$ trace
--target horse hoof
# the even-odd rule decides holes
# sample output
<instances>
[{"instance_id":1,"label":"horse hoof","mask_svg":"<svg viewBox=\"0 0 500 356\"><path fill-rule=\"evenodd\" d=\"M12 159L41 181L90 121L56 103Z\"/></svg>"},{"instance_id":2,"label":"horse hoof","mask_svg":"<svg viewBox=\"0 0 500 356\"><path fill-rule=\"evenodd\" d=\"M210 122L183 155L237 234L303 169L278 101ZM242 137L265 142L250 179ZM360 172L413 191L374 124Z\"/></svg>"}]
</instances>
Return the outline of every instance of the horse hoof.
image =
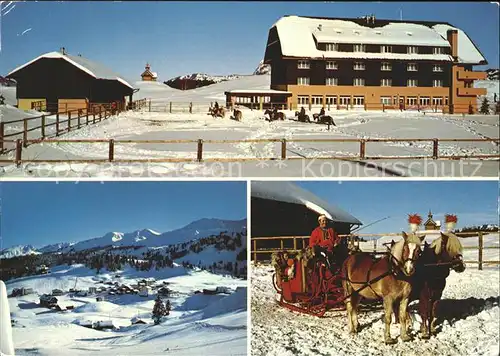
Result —
<instances>
[{"instance_id":1,"label":"horse hoof","mask_svg":"<svg viewBox=\"0 0 500 356\"><path fill-rule=\"evenodd\" d=\"M396 344L397 342L397 340L392 338L386 338L385 340L385 344Z\"/></svg>"},{"instance_id":2,"label":"horse hoof","mask_svg":"<svg viewBox=\"0 0 500 356\"><path fill-rule=\"evenodd\" d=\"M422 334L421 337L421 339L427 340L430 339L430 335L428 334Z\"/></svg>"},{"instance_id":3,"label":"horse hoof","mask_svg":"<svg viewBox=\"0 0 500 356\"><path fill-rule=\"evenodd\" d=\"M403 342L407 342L412 340L412 338L410 336L406 335L407 336L402 336L401 338Z\"/></svg>"}]
</instances>

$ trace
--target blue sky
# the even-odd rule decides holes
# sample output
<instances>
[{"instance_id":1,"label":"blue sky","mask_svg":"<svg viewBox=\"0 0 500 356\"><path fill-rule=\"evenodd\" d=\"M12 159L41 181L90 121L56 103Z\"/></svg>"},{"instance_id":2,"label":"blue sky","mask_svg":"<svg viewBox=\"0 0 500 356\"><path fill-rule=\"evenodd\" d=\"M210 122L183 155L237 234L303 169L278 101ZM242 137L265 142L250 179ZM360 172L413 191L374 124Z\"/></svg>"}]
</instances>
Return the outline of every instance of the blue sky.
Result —
<instances>
[{"instance_id":1,"label":"blue sky","mask_svg":"<svg viewBox=\"0 0 500 356\"><path fill-rule=\"evenodd\" d=\"M408 231L407 214L414 213L420 214L425 220L430 209L433 214L435 220L443 221L446 213L458 215L457 227L487 224L498 224L499 183L495 181L364 181L344 181L340 182L295 182L301 187L312 192L324 200L350 213L366 225L383 218L390 216L390 218L364 229L359 233L380 233Z\"/></svg>"},{"instance_id":2,"label":"blue sky","mask_svg":"<svg viewBox=\"0 0 500 356\"><path fill-rule=\"evenodd\" d=\"M65 182L56 184L55 182L0 182L2 248L20 244L31 244L38 248L53 243L78 241L101 236L110 231L131 232L140 229L149 228L160 232L164 232L185 226L191 222L203 218L217 218L231 220L246 219L246 182L168 182L87 182L83 183Z\"/></svg>"},{"instance_id":3,"label":"blue sky","mask_svg":"<svg viewBox=\"0 0 500 356\"><path fill-rule=\"evenodd\" d=\"M489 61L488 67L499 68L499 6L488 2L271 2L128 2L73 2L18 2L5 9L1 27L2 49L0 55L0 75L5 75L11 70L43 53L58 50L63 46L72 54L80 53L85 57L103 63L130 80L139 80L146 61L152 65L152 70L158 72L159 80L166 80L178 75L196 72L204 72L210 74L251 74L263 57L269 28L282 16L287 14L332 17L357 17L374 13L378 18L399 19L401 9L405 20L427 20L448 22L466 31Z\"/></svg>"}]
</instances>

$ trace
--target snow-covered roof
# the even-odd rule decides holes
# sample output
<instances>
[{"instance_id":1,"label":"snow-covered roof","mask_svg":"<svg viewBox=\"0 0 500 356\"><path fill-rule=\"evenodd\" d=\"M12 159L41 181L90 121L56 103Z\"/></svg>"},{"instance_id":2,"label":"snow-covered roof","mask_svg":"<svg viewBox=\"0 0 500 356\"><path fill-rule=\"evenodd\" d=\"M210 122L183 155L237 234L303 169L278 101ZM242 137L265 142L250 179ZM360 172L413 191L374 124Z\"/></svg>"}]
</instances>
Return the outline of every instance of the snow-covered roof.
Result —
<instances>
[{"instance_id":1,"label":"snow-covered roof","mask_svg":"<svg viewBox=\"0 0 500 356\"><path fill-rule=\"evenodd\" d=\"M273 200L296 204L303 205L319 214L325 214L331 221L363 225L361 221L343 210L324 201L312 193L301 188L291 182L257 181L252 183L251 195L253 197Z\"/></svg>"},{"instance_id":2,"label":"snow-covered roof","mask_svg":"<svg viewBox=\"0 0 500 356\"><path fill-rule=\"evenodd\" d=\"M157 72L151 72L153 77L156 78L157 78Z\"/></svg>"},{"instance_id":3,"label":"snow-covered roof","mask_svg":"<svg viewBox=\"0 0 500 356\"><path fill-rule=\"evenodd\" d=\"M7 76L10 76L20 70L43 58L56 59L63 59L88 74L97 79L116 80L132 89L134 88L124 79L106 67L100 64L80 56L74 56L54 51L54 52L45 53L34 59L18 67L9 73Z\"/></svg>"},{"instance_id":4,"label":"snow-covered roof","mask_svg":"<svg viewBox=\"0 0 500 356\"><path fill-rule=\"evenodd\" d=\"M270 89L242 89L240 90L230 90L225 92L225 94L241 94L252 93L261 94L259 93L266 94L289 94L291 95L292 93L288 91L282 91Z\"/></svg>"},{"instance_id":5,"label":"snow-covered roof","mask_svg":"<svg viewBox=\"0 0 500 356\"><path fill-rule=\"evenodd\" d=\"M362 53L354 52L324 51L317 49L315 41L319 43L341 43L364 44L397 45L417 46L450 47L445 30L454 28L447 25L438 25L431 27L423 24L413 23L390 22L384 26L376 27L367 27L350 20L313 18L294 16L286 16L279 19L274 25L278 33L283 56L297 57L328 58L388 59L403 60L424 60L453 61L451 55L435 54ZM484 59L480 53L463 31L459 30L459 61L465 63L477 63Z\"/></svg>"},{"instance_id":6,"label":"snow-covered roof","mask_svg":"<svg viewBox=\"0 0 500 356\"><path fill-rule=\"evenodd\" d=\"M465 32L460 29L451 26L446 24L438 24L431 27L442 36L446 38L447 31L451 29L458 31L458 60L460 63L475 64L479 63L486 60L479 50Z\"/></svg>"}]
</instances>

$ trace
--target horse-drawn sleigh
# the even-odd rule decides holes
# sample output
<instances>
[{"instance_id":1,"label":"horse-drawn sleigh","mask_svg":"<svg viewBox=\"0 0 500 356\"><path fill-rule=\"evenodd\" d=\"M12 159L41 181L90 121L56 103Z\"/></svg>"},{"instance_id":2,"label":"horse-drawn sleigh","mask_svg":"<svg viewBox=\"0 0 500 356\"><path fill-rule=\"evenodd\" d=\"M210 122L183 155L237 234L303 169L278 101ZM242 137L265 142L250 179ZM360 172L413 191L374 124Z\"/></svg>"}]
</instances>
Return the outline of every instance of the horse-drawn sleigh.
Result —
<instances>
[{"instance_id":1,"label":"horse-drawn sleigh","mask_svg":"<svg viewBox=\"0 0 500 356\"><path fill-rule=\"evenodd\" d=\"M446 279L452 269L459 273L465 271L465 265L462 259L462 247L457 236L450 232L443 233L430 244L422 242L426 236L403 232L401 240L387 244L387 252L381 257L372 253L362 252L352 243L338 245L333 252L333 259L320 249L309 247L293 254L285 251L274 252L272 262L275 269L273 276L273 285L280 296L278 304L292 310L321 317L329 310L347 310L349 332L355 335L360 329L357 316L357 310L361 300L365 303L382 301L384 309L384 320L385 324L384 343L391 344L397 341L390 336L390 326L393 312L401 328L401 340L410 341L411 320L407 305L413 300L419 300L418 311L422 320L420 331L422 339L426 339L436 332L437 306L446 284Z\"/></svg>"}]
</instances>

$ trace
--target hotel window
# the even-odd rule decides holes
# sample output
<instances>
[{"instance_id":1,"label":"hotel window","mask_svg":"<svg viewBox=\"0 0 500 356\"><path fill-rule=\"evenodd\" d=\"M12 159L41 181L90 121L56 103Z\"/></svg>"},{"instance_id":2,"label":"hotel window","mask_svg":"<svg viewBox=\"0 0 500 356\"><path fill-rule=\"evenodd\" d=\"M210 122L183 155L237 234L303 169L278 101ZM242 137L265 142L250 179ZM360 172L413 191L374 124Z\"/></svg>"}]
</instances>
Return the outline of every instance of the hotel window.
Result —
<instances>
[{"instance_id":1,"label":"hotel window","mask_svg":"<svg viewBox=\"0 0 500 356\"><path fill-rule=\"evenodd\" d=\"M307 60L299 60L298 63L298 69L310 69L310 62Z\"/></svg>"},{"instance_id":2,"label":"hotel window","mask_svg":"<svg viewBox=\"0 0 500 356\"><path fill-rule=\"evenodd\" d=\"M381 48L381 53L392 53L392 46L382 45Z\"/></svg>"},{"instance_id":3,"label":"hotel window","mask_svg":"<svg viewBox=\"0 0 500 356\"><path fill-rule=\"evenodd\" d=\"M297 80L297 84L300 85L309 85L310 81L310 78L308 77L298 77Z\"/></svg>"},{"instance_id":4,"label":"hotel window","mask_svg":"<svg viewBox=\"0 0 500 356\"><path fill-rule=\"evenodd\" d=\"M449 105L448 97L446 96L444 100L445 102L444 106L445 105Z\"/></svg>"},{"instance_id":5,"label":"hotel window","mask_svg":"<svg viewBox=\"0 0 500 356\"><path fill-rule=\"evenodd\" d=\"M365 100L364 96L354 96L353 99L353 105L358 106L363 106L365 101Z\"/></svg>"},{"instance_id":6,"label":"hotel window","mask_svg":"<svg viewBox=\"0 0 500 356\"><path fill-rule=\"evenodd\" d=\"M433 72L443 72L443 66L441 65L433 65Z\"/></svg>"},{"instance_id":7,"label":"hotel window","mask_svg":"<svg viewBox=\"0 0 500 356\"><path fill-rule=\"evenodd\" d=\"M350 105L350 98L351 100L350 96L340 96L339 101L339 105Z\"/></svg>"},{"instance_id":8,"label":"hotel window","mask_svg":"<svg viewBox=\"0 0 500 356\"><path fill-rule=\"evenodd\" d=\"M432 105L434 106L438 105L436 106L442 106L443 102L443 98L441 97L433 97L432 100Z\"/></svg>"},{"instance_id":9,"label":"hotel window","mask_svg":"<svg viewBox=\"0 0 500 356\"><path fill-rule=\"evenodd\" d=\"M270 103L271 101L271 97L267 96L265 97L264 98L264 103Z\"/></svg>"},{"instance_id":10,"label":"hotel window","mask_svg":"<svg viewBox=\"0 0 500 356\"><path fill-rule=\"evenodd\" d=\"M441 54L445 54L445 47L434 47L433 50L433 54L437 55Z\"/></svg>"},{"instance_id":11,"label":"hotel window","mask_svg":"<svg viewBox=\"0 0 500 356\"><path fill-rule=\"evenodd\" d=\"M334 43L327 43L326 46L326 51L338 51L338 45Z\"/></svg>"},{"instance_id":12,"label":"hotel window","mask_svg":"<svg viewBox=\"0 0 500 356\"><path fill-rule=\"evenodd\" d=\"M423 106L429 106L431 101L430 102L430 97L420 97L420 105Z\"/></svg>"},{"instance_id":13,"label":"hotel window","mask_svg":"<svg viewBox=\"0 0 500 356\"><path fill-rule=\"evenodd\" d=\"M391 105L391 97L383 97L379 98L381 99L381 104L387 105Z\"/></svg>"},{"instance_id":14,"label":"hotel window","mask_svg":"<svg viewBox=\"0 0 500 356\"><path fill-rule=\"evenodd\" d=\"M365 52L365 45L361 44L357 44L353 45L353 52Z\"/></svg>"},{"instance_id":15,"label":"hotel window","mask_svg":"<svg viewBox=\"0 0 500 356\"><path fill-rule=\"evenodd\" d=\"M418 85L418 81L415 79L408 79L407 83L407 87L417 87Z\"/></svg>"},{"instance_id":16,"label":"hotel window","mask_svg":"<svg viewBox=\"0 0 500 356\"><path fill-rule=\"evenodd\" d=\"M322 105L322 100L323 102L322 98L323 100L322 96L313 96L312 99L312 105Z\"/></svg>"},{"instance_id":17,"label":"hotel window","mask_svg":"<svg viewBox=\"0 0 500 356\"><path fill-rule=\"evenodd\" d=\"M298 105L308 105L309 103L309 97L307 96L298 96L297 99Z\"/></svg>"},{"instance_id":18,"label":"hotel window","mask_svg":"<svg viewBox=\"0 0 500 356\"><path fill-rule=\"evenodd\" d=\"M417 64L415 63L409 63L407 66L407 71L417 71Z\"/></svg>"},{"instance_id":19,"label":"hotel window","mask_svg":"<svg viewBox=\"0 0 500 356\"><path fill-rule=\"evenodd\" d=\"M407 97L407 105L417 105L417 97Z\"/></svg>"},{"instance_id":20,"label":"hotel window","mask_svg":"<svg viewBox=\"0 0 500 356\"><path fill-rule=\"evenodd\" d=\"M433 87L442 87L443 85L443 81L441 80L433 80Z\"/></svg>"},{"instance_id":21,"label":"hotel window","mask_svg":"<svg viewBox=\"0 0 500 356\"><path fill-rule=\"evenodd\" d=\"M391 63L387 62L382 62L381 66L381 70L384 71L390 71L392 70L392 66Z\"/></svg>"},{"instance_id":22,"label":"hotel window","mask_svg":"<svg viewBox=\"0 0 500 356\"><path fill-rule=\"evenodd\" d=\"M338 84L338 78L328 77L330 78L326 78L326 85L329 86L337 86Z\"/></svg>"},{"instance_id":23,"label":"hotel window","mask_svg":"<svg viewBox=\"0 0 500 356\"><path fill-rule=\"evenodd\" d=\"M381 79L381 86L386 87L388 87L392 86L392 79Z\"/></svg>"},{"instance_id":24,"label":"hotel window","mask_svg":"<svg viewBox=\"0 0 500 356\"><path fill-rule=\"evenodd\" d=\"M407 54L418 54L418 47L414 46L408 46L407 49Z\"/></svg>"},{"instance_id":25,"label":"hotel window","mask_svg":"<svg viewBox=\"0 0 500 356\"><path fill-rule=\"evenodd\" d=\"M355 62L354 65L354 70L365 70L365 64L362 62Z\"/></svg>"},{"instance_id":26,"label":"hotel window","mask_svg":"<svg viewBox=\"0 0 500 356\"><path fill-rule=\"evenodd\" d=\"M335 70L339 69L338 68L338 63L334 61L327 61L326 64L326 69Z\"/></svg>"},{"instance_id":27,"label":"hotel window","mask_svg":"<svg viewBox=\"0 0 500 356\"><path fill-rule=\"evenodd\" d=\"M356 86L364 86L365 84L365 79L363 78L354 78L353 85Z\"/></svg>"},{"instance_id":28,"label":"hotel window","mask_svg":"<svg viewBox=\"0 0 500 356\"><path fill-rule=\"evenodd\" d=\"M471 81L465 81L464 84L464 88L473 88L473 82Z\"/></svg>"},{"instance_id":29,"label":"hotel window","mask_svg":"<svg viewBox=\"0 0 500 356\"><path fill-rule=\"evenodd\" d=\"M337 96L326 96L326 105L337 105Z\"/></svg>"}]
</instances>

